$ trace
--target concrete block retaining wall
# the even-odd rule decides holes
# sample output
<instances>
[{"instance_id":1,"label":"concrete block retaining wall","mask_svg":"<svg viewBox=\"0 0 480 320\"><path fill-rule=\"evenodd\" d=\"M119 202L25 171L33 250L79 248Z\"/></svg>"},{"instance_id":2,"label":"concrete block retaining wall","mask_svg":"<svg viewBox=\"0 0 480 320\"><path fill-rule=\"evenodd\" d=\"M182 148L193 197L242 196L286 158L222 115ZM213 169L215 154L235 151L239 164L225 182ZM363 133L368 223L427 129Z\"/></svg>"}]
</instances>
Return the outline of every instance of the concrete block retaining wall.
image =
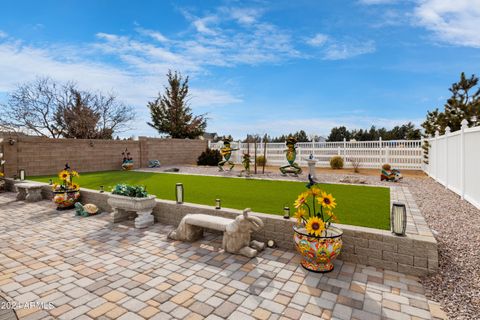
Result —
<instances>
[{"instance_id":1,"label":"concrete block retaining wall","mask_svg":"<svg viewBox=\"0 0 480 320\"><path fill-rule=\"evenodd\" d=\"M340 260L368 265L385 269L418 276L436 272L438 268L438 259L437 242L432 235L408 234L404 237L395 236L389 231L363 227L338 224L336 225L343 230L343 246ZM243 212L239 210L225 208L218 210L210 206L187 203L177 204L173 201L156 199L157 204L153 211L156 222L170 225L177 226L185 214L192 213L203 213L211 215L232 218ZM251 213L263 219L265 226L263 230L253 234L253 238L260 241L274 240L279 247L286 249L294 249L293 236L294 219L285 219L281 216L259 213ZM107 202L109 192L102 193L98 191L81 188L81 203L94 203L104 211L112 211ZM42 192L45 199L51 199L53 195L49 186L46 184ZM8 184L12 189L12 180Z\"/></svg>"}]
</instances>

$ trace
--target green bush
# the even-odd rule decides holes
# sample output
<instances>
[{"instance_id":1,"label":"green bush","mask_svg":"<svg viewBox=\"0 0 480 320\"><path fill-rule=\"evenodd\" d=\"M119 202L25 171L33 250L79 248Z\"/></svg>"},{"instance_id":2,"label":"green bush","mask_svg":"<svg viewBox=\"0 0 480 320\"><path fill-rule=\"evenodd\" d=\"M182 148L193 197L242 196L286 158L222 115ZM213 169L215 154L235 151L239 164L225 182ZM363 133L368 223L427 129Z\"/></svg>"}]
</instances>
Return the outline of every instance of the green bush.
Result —
<instances>
[{"instance_id":1,"label":"green bush","mask_svg":"<svg viewBox=\"0 0 480 320\"><path fill-rule=\"evenodd\" d=\"M267 161L267 159L263 156L257 156L256 161L258 166L262 166L266 165Z\"/></svg>"},{"instance_id":2,"label":"green bush","mask_svg":"<svg viewBox=\"0 0 480 320\"><path fill-rule=\"evenodd\" d=\"M198 157L197 164L198 165L217 166L217 165L222 159L222 157L219 151L208 148Z\"/></svg>"},{"instance_id":3,"label":"green bush","mask_svg":"<svg viewBox=\"0 0 480 320\"><path fill-rule=\"evenodd\" d=\"M330 159L330 167L333 169L342 169L344 165L344 162L342 157L338 156L335 156Z\"/></svg>"},{"instance_id":4,"label":"green bush","mask_svg":"<svg viewBox=\"0 0 480 320\"><path fill-rule=\"evenodd\" d=\"M117 184L112 190L112 194L120 195L130 197L140 198L144 198L148 196L148 194L146 190L146 187L139 185L138 185Z\"/></svg>"}]
</instances>

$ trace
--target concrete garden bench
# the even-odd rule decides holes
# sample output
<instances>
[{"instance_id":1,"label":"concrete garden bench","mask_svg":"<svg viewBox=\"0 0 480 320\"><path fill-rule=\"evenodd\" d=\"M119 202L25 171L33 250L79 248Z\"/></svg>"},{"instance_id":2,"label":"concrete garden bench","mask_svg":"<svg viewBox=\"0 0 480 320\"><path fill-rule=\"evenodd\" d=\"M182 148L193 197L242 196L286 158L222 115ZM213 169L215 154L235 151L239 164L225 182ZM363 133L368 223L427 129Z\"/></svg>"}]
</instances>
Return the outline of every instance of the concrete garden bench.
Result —
<instances>
[{"instance_id":1,"label":"concrete garden bench","mask_svg":"<svg viewBox=\"0 0 480 320\"><path fill-rule=\"evenodd\" d=\"M264 249L265 244L251 239L251 233L260 230L263 226L263 222L260 218L248 215L249 209L245 209L242 215L237 216L236 219L232 219L202 214L188 214L184 216L176 230L171 231L168 236L171 239L175 240L188 241L192 242L199 239L203 236L204 229L211 229L223 232L222 248L226 251L231 253L240 254L252 258L256 256L258 252Z\"/></svg>"},{"instance_id":2,"label":"concrete garden bench","mask_svg":"<svg viewBox=\"0 0 480 320\"><path fill-rule=\"evenodd\" d=\"M43 185L42 184L32 183L19 183L14 185L17 189L17 194L16 199L19 200L24 200L28 202L34 202L41 201L43 198L41 193Z\"/></svg>"}]
</instances>

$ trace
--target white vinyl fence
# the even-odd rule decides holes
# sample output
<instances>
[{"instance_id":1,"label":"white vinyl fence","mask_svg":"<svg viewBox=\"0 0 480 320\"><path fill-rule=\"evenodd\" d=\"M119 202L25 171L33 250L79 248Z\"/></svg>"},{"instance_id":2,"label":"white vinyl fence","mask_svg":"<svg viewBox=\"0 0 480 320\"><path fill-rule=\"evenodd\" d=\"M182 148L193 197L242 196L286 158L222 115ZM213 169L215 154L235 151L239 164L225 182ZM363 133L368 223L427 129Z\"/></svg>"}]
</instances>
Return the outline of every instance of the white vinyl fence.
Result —
<instances>
[{"instance_id":1,"label":"white vinyl fence","mask_svg":"<svg viewBox=\"0 0 480 320\"><path fill-rule=\"evenodd\" d=\"M428 140L431 146L429 152L429 164L424 167L425 171L433 178L440 183L480 209L480 126L471 128L467 127L467 121L463 120L461 130L452 133L447 126L445 135L440 136L437 131L435 136Z\"/></svg>"},{"instance_id":2,"label":"white vinyl fence","mask_svg":"<svg viewBox=\"0 0 480 320\"><path fill-rule=\"evenodd\" d=\"M381 165L385 163L391 164L394 168L420 170L422 169L422 160L423 154L421 146L421 140L407 140L385 141L373 141L311 142L303 142L297 143L297 158L296 162L303 166L307 166L306 159L312 153L317 160L317 167L329 167L329 162L331 157L339 155L343 158L345 167L352 167L351 160L355 159L360 162L360 168L371 168L380 169ZM281 166L287 164L285 153L286 147L285 143L266 143L266 151L267 165ZM238 151L233 151L231 160L237 163L241 163L242 155L248 151L253 160L254 152L254 143L231 142L231 147L241 149ZM257 156L263 155L264 143L257 143ZM219 149L223 147L223 142L211 143L208 146L213 149Z\"/></svg>"}]
</instances>

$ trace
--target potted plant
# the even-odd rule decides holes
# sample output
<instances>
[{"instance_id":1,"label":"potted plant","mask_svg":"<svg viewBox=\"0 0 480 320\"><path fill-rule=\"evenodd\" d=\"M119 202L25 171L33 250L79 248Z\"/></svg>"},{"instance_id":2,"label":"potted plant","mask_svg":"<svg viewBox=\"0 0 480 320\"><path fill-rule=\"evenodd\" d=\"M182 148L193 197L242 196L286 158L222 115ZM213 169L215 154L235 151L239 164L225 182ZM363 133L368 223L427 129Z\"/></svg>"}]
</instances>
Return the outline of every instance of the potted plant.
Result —
<instances>
[{"instance_id":1,"label":"potted plant","mask_svg":"<svg viewBox=\"0 0 480 320\"><path fill-rule=\"evenodd\" d=\"M154 223L154 217L151 215L152 211L156 204L154 195L149 195L144 186L133 186L125 184L117 184L112 190L107 201L109 205L113 208L113 222L118 222L127 219L129 212L137 212L137 217L135 220L135 228L144 228Z\"/></svg>"},{"instance_id":2,"label":"potted plant","mask_svg":"<svg viewBox=\"0 0 480 320\"><path fill-rule=\"evenodd\" d=\"M342 230L331 225L331 222L336 220L333 210L336 206L335 198L318 188L312 180L307 186L308 190L300 194L294 204L296 210L295 215L297 222L294 228L294 238L296 249L302 256L301 265L306 269L315 272L319 272L323 273L332 271L334 267L332 262L340 253L342 245ZM311 198L311 205L307 204Z\"/></svg>"},{"instance_id":3,"label":"potted plant","mask_svg":"<svg viewBox=\"0 0 480 320\"><path fill-rule=\"evenodd\" d=\"M52 187L52 190L54 194L53 201L57 206L57 210L69 209L73 207L78 200L80 196L80 188L79 184L73 181L74 177L79 177L79 173L71 169L67 163L62 171L59 172L58 176L62 182L59 184L55 183Z\"/></svg>"}]
</instances>

